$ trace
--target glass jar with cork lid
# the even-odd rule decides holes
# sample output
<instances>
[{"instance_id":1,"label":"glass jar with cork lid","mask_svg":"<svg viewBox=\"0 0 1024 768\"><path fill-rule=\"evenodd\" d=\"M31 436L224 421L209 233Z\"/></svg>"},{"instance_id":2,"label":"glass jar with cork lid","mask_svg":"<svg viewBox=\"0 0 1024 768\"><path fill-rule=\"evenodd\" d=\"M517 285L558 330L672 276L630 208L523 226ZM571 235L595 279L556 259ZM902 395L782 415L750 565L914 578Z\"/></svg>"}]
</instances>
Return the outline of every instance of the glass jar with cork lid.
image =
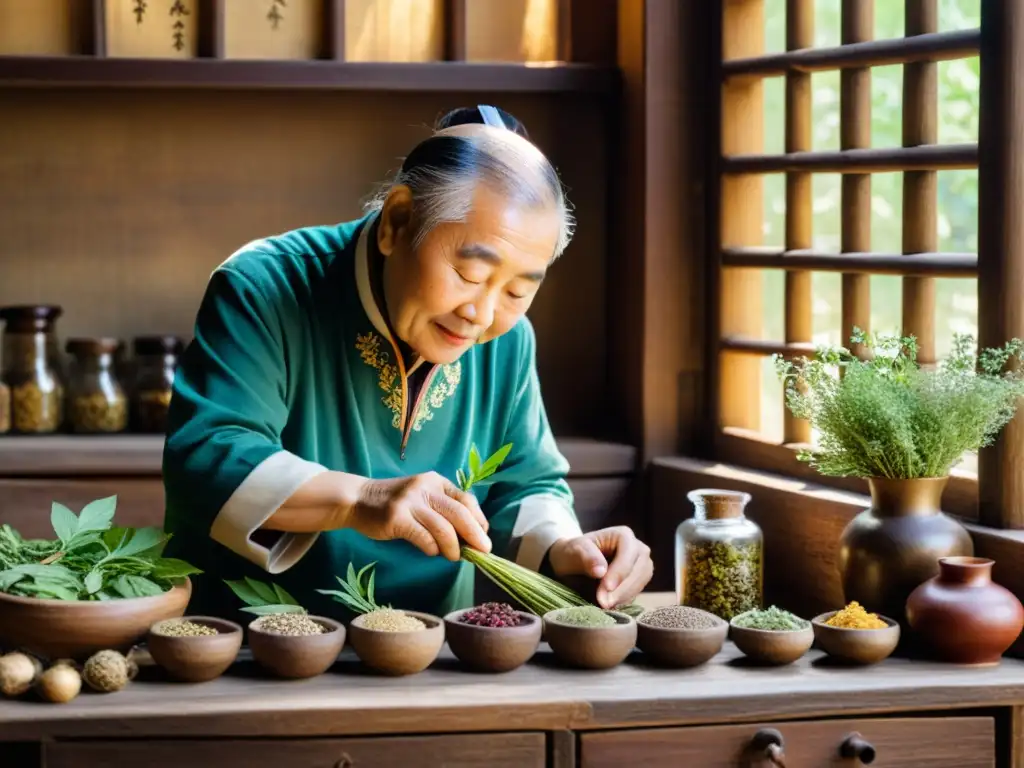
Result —
<instances>
[{"instance_id":1,"label":"glass jar with cork lid","mask_svg":"<svg viewBox=\"0 0 1024 768\"><path fill-rule=\"evenodd\" d=\"M125 430L128 422L127 397L117 375L115 365L122 346L120 340L109 338L80 338L67 341L66 350L72 357L71 374L69 378L67 407L70 427L73 432L83 434L119 433Z\"/></svg>"},{"instance_id":2,"label":"glass jar with cork lid","mask_svg":"<svg viewBox=\"0 0 1024 768\"><path fill-rule=\"evenodd\" d=\"M182 339L174 336L147 336L134 339L133 346L136 368L133 392L133 427L137 432L162 434L166 431L167 419L177 364L184 345Z\"/></svg>"},{"instance_id":3,"label":"glass jar with cork lid","mask_svg":"<svg viewBox=\"0 0 1024 768\"><path fill-rule=\"evenodd\" d=\"M0 317L5 323L0 359L2 363L0 379L9 391L10 401L10 430L22 434L43 434L57 432L63 424L65 383L56 334L56 322L62 313L61 307L41 305L0 307Z\"/></svg>"},{"instance_id":4,"label":"glass jar with cork lid","mask_svg":"<svg viewBox=\"0 0 1024 768\"><path fill-rule=\"evenodd\" d=\"M680 604L708 611L727 621L745 611L763 608L763 536L760 528L745 515L745 509L751 498L749 494L737 491L713 489L697 489L686 495L696 510L694 516L679 525L676 534L676 566L677 594Z\"/></svg>"}]
</instances>

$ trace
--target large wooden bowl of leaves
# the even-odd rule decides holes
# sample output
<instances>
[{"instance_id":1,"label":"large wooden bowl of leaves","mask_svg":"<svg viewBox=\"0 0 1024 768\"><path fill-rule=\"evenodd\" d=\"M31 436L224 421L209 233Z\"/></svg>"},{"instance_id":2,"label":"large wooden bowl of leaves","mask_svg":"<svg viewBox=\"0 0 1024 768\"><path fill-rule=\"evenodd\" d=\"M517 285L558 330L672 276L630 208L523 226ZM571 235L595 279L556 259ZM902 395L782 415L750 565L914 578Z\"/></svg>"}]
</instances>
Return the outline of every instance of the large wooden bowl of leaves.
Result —
<instances>
[{"instance_id":1,"label":"large wooden bowl of leaves","mask_svg":"<svg viewBox=\"0 0 1024 768\"><path fill-rule=\"evenodd\" d=\"M160 620L183 616L191 594L190 575L200 572L183 561L161 556L169 536L158 528L126 528L113 526L116 496L88 503L78 515L59 503L52 504L51 521L56 539L25 539L8 524L0 525L0 649L18 649L50 659L65 658L80 660L101 649L127 650L144 638L151 625Z\"/></svg>"}]
</instances>

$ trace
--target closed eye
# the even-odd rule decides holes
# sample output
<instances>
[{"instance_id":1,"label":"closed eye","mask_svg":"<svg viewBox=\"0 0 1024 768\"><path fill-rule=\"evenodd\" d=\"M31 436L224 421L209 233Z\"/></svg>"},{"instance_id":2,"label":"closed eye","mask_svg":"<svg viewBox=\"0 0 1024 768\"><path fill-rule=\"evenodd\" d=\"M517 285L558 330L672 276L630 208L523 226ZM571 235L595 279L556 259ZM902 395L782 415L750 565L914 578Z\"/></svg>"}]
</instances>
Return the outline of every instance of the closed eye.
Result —
<instances>
[{"instance_id":1,"label":"closed eye","mask_svg":"<svg viewBox=\"0 0 1024 768\"><path fill-rule=\"evenodd\" d=\"M469 284L476 285L482 284L480 281L474 281L470 280L463 275L459 270L455 269L456 272L462 281Z\"/></svg>"}]
</instances>

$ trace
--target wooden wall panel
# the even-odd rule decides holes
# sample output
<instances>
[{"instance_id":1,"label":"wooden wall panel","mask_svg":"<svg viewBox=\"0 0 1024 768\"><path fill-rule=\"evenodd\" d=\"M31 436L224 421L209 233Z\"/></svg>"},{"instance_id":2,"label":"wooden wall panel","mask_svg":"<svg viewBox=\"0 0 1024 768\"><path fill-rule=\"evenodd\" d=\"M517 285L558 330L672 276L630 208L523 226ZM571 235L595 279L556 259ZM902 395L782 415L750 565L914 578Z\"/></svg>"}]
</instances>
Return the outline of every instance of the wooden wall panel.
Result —
<instances>
[{"instance_id":1,"label":"wooden wall panel","mask_svg":"<svg viewBox=\"0 0 1024 768\"><path fill-rule=\"evenodd\" d=\"M43 89L0 89L0 233L0 303L53 302L66 308L59 327L61 335L177 333L188 335L210 271L247 241L295 227L358 217L360 201L393 170L438 114L451 107L477 103L472 94L447 97L433 94L383 95L311 92L222 92ZM605 423L607 209L604 121L598 100L562 95L506 96L495 102L523 119L536 140L561 168L580 223L576 241L552 271L531 312L538 329L540 372L552 424L560 434L597 434Z\"/></svg>"}]
</instances>

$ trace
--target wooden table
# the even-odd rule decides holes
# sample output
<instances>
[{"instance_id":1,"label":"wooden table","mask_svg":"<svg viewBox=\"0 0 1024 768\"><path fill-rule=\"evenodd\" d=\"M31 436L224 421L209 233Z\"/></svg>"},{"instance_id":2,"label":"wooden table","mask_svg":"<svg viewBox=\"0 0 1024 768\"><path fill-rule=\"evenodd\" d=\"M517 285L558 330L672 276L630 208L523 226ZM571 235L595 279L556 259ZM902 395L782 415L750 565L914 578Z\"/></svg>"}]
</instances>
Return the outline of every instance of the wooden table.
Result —
<instances>
[{"instance_id":1,"label":"wooden table","mask_svg":"<svg viewBox=\"0 0 1024 768\"><path fill-rule=\"evenodd\" d=\"M1007 659L998 667L968 668L894 659L863 669L836 668L814 650L793 666L774 668L751 667L730 643L713 661L693 670L666 671L648 667L639 652L618 668L598 673L560 668L545 645L530 664L504 676L488 676L464 672L445 648L435 665L420 675L392 680L367 673L347 648L333 670L310 681L267 680L244 655L228 675L209 683L189 685L164 681L155 669L146 669L122 692L104 695L85 692L66 706L31 701L0 701L0 766L38 765L42 758L48 768L99 768L103 766L165 768L304 766L332 768L371 766L552 766L556 768L649 765L716 767L779 764L748 761L756 735L782 737L785 766L862 765L857 759L840 760L843 745L856 746L855 733L877 753L876 766L1024 766L1013 746L1021 741L1018 708L1024 704L1024 662ZM7 742L22 742L20 752Z\"/></svg>"}]
</instances>

